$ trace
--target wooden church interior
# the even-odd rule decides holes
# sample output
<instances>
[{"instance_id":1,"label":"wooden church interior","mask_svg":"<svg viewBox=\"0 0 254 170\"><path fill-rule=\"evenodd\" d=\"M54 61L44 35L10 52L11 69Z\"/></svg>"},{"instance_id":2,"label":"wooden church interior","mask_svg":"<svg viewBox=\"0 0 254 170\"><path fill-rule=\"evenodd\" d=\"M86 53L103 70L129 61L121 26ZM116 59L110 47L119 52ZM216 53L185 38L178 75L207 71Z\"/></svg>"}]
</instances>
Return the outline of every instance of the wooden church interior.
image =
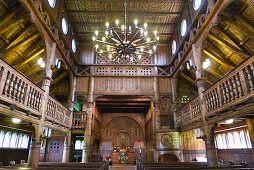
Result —
<instances>
[{"instance_id":1,"label":"wooden church interior","mask_svg":"<svg viewBox=\"0 0 254 170\"><path fill-rule=\"evenodd\" d=\"M254 0L89 0L0 0L0 169L79 169L94 170L125 169L150 170L177 169L254 169L253 148L254 141ZM158 35L158 42L153 53L134 61L128 57L115 60L97 50L93 37L98 30L100 39L105 30L105 22L114 25L116 19L134 29L134 22L137 18L139 25L147 23L147 36ZM127 21L124 20L126 1Z\"/></svg>"}]
</instances>

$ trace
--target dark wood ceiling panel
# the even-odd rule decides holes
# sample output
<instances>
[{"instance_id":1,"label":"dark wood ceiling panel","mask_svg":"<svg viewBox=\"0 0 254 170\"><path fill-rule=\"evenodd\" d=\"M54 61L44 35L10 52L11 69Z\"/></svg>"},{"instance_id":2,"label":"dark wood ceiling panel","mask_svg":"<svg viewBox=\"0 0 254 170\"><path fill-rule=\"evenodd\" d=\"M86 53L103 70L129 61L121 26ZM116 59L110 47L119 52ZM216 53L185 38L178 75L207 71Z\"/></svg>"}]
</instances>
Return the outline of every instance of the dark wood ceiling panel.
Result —
<instances>
[{"instance_id":1,"label":"dark wood ceiling panel","mask_svg":"<svg viewBox=\"0 0 254 170\"><path fill-rule=\"evenodd\" d=\"M121 1L117 0L65 0L66 5L68 9L68 12L71 17L72 23L78 36L80 42L91 42L94 30L98 30L101 32L105 32L105 23L108 22L112 25L114 25L114 22L117 18L120 22L121 26L124 22L124 0ZM184 0L158 0L154 1L150 0L127 0L127 21L128 25L133 25L133 20L138 19L140 24L147 23L149 28L148 31L152 33L155 29L159 33L160 41L167 42L172 34L176 25L177 21L181 15L184 7Z\"/></svg>"}]
</instances>

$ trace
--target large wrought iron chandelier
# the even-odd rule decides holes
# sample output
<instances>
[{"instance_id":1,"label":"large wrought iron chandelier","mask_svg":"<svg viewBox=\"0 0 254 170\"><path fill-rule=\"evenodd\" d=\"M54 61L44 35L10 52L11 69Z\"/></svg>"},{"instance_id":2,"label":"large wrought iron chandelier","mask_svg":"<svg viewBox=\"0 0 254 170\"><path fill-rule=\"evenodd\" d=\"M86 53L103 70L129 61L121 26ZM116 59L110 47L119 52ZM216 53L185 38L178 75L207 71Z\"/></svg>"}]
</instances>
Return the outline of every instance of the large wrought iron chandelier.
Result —
<instances>
[{"instance_id":1,"label":"large wrought iron chandelier","mask_svg":"<svg viewBox=\"0 0 254 170\"><path fill-rule=\"evenodd\" d=\"M148 26L145 22L143 27L139 27L137 18L134 21L134 25L127 26L127 4L125 0L125 22L120 29L119 24L119 20L115 21L115 27L109 27L109 22L106 23L106 27L105 34L99 37L99 31L95 30L95 35L92 39L95 44L95 49L97 54L102 57L108 57L110 61L120 62L122 58L132 62L137 62L141 60L143 56L152 56L156 51L156 46L160 38L157 35L157 31L154 31L153 35L148 34Z\"/></svg>"}]
</instances>

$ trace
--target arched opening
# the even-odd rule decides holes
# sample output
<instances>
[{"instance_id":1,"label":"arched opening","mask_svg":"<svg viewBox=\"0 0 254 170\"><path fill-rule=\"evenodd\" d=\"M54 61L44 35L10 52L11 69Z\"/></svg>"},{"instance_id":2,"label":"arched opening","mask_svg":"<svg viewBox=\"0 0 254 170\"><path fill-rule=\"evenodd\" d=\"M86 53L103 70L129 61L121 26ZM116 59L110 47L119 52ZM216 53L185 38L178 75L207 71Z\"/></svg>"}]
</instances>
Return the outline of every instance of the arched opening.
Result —
<instances>
[{"instance_id":1,"label":"arched opening","mask_svg":"<svg viewBox=\"0 0 254 170\"><path fill-rule=\"evenodd\" d=\"M203 71L206 79L207 85L212 85L222 77L236 67L241 63L254 54L254 49L252 48L254 44L254 9L251 5L244 2L240 0L236 0L227 6L221 13L218 18L216 24L211 27L205 40L203 44L203 54L201 62Z\"/></svg>"}]
</instances>

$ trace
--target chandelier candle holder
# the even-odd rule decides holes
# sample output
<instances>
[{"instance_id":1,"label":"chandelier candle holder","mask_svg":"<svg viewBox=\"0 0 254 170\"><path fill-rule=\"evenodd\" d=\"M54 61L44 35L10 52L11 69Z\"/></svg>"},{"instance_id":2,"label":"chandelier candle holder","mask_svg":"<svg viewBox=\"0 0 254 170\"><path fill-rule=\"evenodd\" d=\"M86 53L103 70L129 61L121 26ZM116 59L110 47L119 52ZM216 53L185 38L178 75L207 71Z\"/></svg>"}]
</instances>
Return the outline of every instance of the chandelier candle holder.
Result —
<instances>
[{"instance_id":1,"label":"chandelier candle holder","mask_svg":"<svg viewBox=\"0 0 254 170\"><path fill-rule=\"evenodd\" d=\"M127 5L126 0L125 1L125 23L119 28L119 20L115 20L115 26L110 28L108 22L105 24L106 28L104 35L100 36L98 30L95 31L95 35L92 39L95 45L95 49L97 54L102 57L108 57L110 61L120 62L121 59L125 59L133 62L137 62L141 60L143 56L152 56L156 51L156 45L158 44L159 38L157 35L157 31L154 31L153 35L148 34L148 27L147 23L144 23L144 27L139 27L137 18L134 21L134 25L127 26L127 9L126 11Z\"/></svg>"}]
</instances>

